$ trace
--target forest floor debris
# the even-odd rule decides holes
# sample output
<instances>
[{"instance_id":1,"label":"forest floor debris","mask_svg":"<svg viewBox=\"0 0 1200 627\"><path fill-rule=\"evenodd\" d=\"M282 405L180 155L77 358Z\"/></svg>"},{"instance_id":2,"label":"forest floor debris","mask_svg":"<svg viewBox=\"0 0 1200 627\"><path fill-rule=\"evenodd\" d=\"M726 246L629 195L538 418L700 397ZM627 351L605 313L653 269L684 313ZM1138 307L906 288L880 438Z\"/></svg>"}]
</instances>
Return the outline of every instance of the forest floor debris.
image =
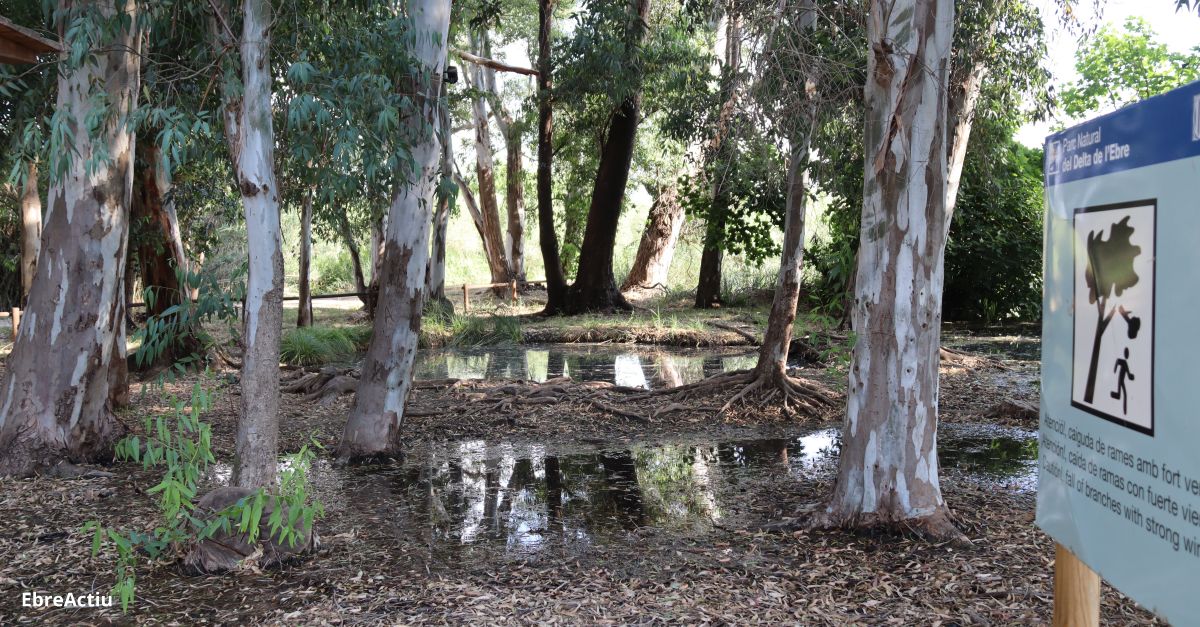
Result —
<instances>
[{"instance_id":1,"label":"forest floor debris","mask_svg":"<svg viewBox=\"0 0 1200 627\"><path fill-rule=\"evenodd\" d=\"M791 472L766 471L727 483L723 497L737 504L709 526L677 528L648 524L580 538L566 534L535 551L513 550L511 542L445 543L445 512L435 507L418 520L395 504L417 490L443 490L435 481L412 481L423 473L419 455L390 469L353 471L372 484L322 484L316 489L329 515L318 523L322 546L306 561L276 569L208 577L184 577L176 563L159 562L141 569L133 614L122 616L119 609L35 610L20 607L20 591L105 592L113 581L111 555L91 556L91 536L79 530L88 519L126 528L147 527L155 519L154 474L125 463L89 478L1 480L0 580L10 593L0 598L0 624L81 622L337 624L480 622L761 622L996 625L1047 622L1051 612L1053 543L1033 525L1034 497L1027 483L996 483L960 469L949 449L943 457L945 496L960 526L977 547L966 551L906 537L835 532L763 532L754 530L819 500L831 488L833 461L793 463ZM502 452L483 456L504 473L506 452L523 447L544 456L627 449L655 442L719 442L735 438L787 436L803 426L778 408L735 407L722 415L717 411L735 389L682 400L643 394L607 384L552 380L536 385L523 381L440 380L417 383L405 428L410 451L432 450L450 445ZM941 415L947 425L1000 424L1031 430L1037 419L1025 410L1038 404L1037 363L1024 358L971 364L943 363ZM285 394L282 405L281 449L294 452L312 437L328 448L337 442L352 395L339 396L327 404L305 402L300 394ZM230 460L238 405L236 372L222 372L207 381L218 390L210 420L218 459ZM168 396L185 397L197 378L192 375L134 395L135 406L123 419L132 426L143 415L168 411ZM1111 589L1104 590L1104 622L1152 625L1154 617ZM794 371L834 388L844 384L844 370L812 368ZM806 422L834 439L839 415L834 412ZM511 510L521 491L501 489ZM1005 403L1022 411L994 411ZM318 473L335 471L323 463Z\"/></svg>"}]
</instances>

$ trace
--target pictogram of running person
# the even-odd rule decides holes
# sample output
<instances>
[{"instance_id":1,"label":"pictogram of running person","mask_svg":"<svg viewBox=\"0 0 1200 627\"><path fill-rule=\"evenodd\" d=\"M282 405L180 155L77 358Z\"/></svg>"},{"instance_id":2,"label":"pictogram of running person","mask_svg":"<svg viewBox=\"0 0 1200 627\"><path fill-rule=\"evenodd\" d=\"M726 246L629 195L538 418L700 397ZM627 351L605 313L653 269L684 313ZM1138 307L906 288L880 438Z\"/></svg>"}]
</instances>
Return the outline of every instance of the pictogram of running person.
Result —
<instances>
[{"instance_id":1,"label":"pictogram of running person","mask_svg":"<svg viewBox=\"0 0 1200 627\"><path fill-rule=\"evenodd\" d=\"M1136 380L1134 375L1130 369L1128 364L1129 352L1129 348L1124 348L1124 358L1118 358L1114 366L1114 372L1116 372L1118 381L1116 390L1110 393L1111 398L1123 401L1123 413L1128 414L1128 392L1126 386L1126 378L1131 381Z\"/></svg>"}]
</instances>

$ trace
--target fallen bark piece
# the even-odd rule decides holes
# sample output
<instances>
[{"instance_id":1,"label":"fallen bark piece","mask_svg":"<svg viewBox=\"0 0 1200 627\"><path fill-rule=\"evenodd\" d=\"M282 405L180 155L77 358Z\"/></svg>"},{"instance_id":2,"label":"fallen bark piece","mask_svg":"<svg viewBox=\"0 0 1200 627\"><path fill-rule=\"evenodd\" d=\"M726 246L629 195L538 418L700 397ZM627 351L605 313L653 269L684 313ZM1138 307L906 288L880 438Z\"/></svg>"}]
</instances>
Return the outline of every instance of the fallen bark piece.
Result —
<instances>
[{"instance_id":1,"label":"fallen bark piece","mask_svg":"<svg viewBox=\"0 0 1200 627\"><path fill-rule=\"evenodd\" d=\"M1009 399L996 404L985 412L984 417L991 420L1005 420L1023 422L1037 422L1041 416L1039 408L1030 403L1019 400Z\"/></svg>"}]
</instances>

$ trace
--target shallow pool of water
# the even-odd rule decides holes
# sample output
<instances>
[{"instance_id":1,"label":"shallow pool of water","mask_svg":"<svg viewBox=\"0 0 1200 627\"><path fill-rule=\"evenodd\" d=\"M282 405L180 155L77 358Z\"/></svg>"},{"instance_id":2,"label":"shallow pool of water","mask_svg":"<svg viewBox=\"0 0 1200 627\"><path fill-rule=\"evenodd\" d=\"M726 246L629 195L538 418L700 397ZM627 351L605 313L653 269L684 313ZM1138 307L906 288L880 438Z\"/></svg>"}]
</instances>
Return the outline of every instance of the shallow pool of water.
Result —
<instances>
[{"instance_id":1,"label":"shallow pool of water","mask_svg":"<svg viewBox=\"0 0 1200 627\"><path fill-rule=\"evenodd\" d=\"M762 437L713 442L686 440L662 443L607 445L561 453L537 444L516 445L472 440L437 444L389 467L339 469L322 464L314 478L324 505L355 512L380 530L406 541L424 543L444 554L479 545L511 551L537 552L549 547L585 546L607 536L646 527L681 533L703 530L720 523L737 527L752 502L770 503L772 491L789 485L788 478L835 473L840 439L839 429L822 429L786 437ZM1030 431L944 424L938 436L943 473L1014 490L1036 489L1036 436Z\"/></svg>"},{"instance_id":2,"label":"shallow pool of water","mask_svg":"<svg viewBox=\"0 0 1200 627\"><path fill-rule=\"evenodd\" d=\"M551 378L567 376L576 381L604 381L628 387L658 388L679 386L727 371L753 368L758 354L752 349L697 349L591 344L556 344L420 350L413 370L416 379L527 379L540 382Z\"/></svg>"}]
</instances>

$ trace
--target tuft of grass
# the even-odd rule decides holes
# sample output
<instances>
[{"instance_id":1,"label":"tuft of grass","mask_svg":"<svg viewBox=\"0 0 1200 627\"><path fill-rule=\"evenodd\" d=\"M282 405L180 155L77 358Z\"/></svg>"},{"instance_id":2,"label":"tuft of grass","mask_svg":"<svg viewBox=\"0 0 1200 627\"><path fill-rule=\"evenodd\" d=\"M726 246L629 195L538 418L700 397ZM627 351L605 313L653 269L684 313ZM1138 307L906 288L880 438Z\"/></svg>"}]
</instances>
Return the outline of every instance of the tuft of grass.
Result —
<instances>
[{"instance_id":1,"label":"tuft of grass","mask_svg":"<svg viewBox=\"0 0 1200 627\"><path fill-rule=\"evenodd\" d=\"M444 325L447 338L444 346L455 347L489 346L521 343L522 338L520 322L515 317L495 315L484 317L455 315Z\"/></svg>"},{"instance_id":2,"label":"tuft of grass","mask_svg":"<svg viewBox=\"0 0 1200 627\"><path fill-rule=\"evenodd\" d=\"M349 326L345 327L308 327L289 330L281 340L281 358L284 362L292 365L305 366L352 361L360 353L364 351L370 339L371 329L366 326Z\"/></svg>"}]
</instances>

